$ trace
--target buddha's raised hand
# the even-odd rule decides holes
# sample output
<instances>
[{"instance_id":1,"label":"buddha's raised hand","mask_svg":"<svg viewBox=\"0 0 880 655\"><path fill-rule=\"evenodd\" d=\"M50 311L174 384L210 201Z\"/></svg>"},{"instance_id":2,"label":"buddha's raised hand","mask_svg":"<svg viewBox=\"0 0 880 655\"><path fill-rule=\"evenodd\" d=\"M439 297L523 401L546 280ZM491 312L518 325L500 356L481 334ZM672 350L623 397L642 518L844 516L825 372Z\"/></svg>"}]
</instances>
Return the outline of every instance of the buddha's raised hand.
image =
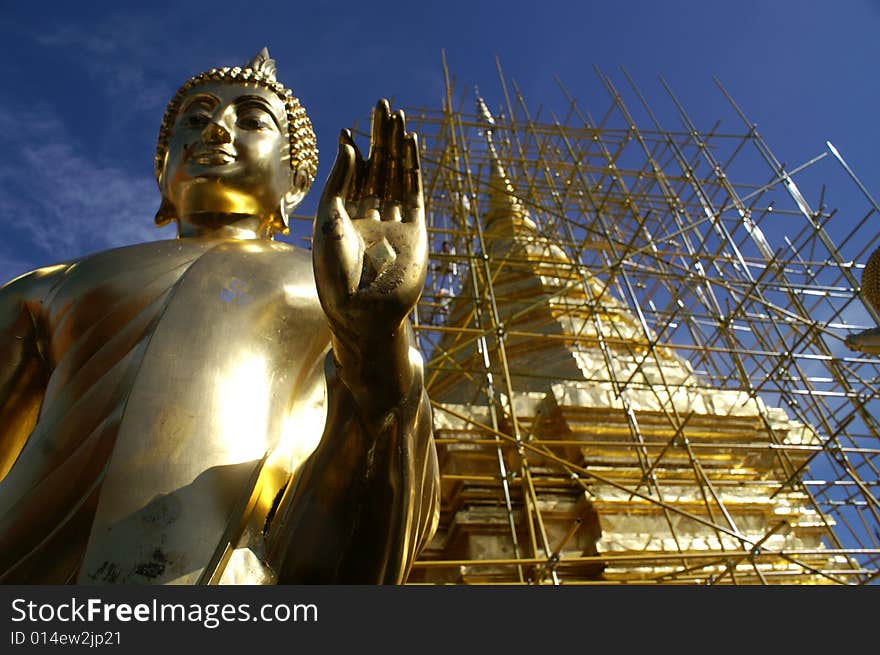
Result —
<instances>
[{"instance_id":1,"label":"buddha's raised hand","mask_svg":"<svg viewBox=\"0 0 880 655\"><path fill-rule=\"evenodd\" d=\"M391 113L388 101L379 101L373 113L369 156L364 160L348 129L341 131L337 157L320 200L313 231L313 262L319 297L335 337L343 346L358 351L397 336L402 323L416 303L423 288L427 267L427 236L417 136L406 132L403 111Z\"/></svg>"}]
</instances>

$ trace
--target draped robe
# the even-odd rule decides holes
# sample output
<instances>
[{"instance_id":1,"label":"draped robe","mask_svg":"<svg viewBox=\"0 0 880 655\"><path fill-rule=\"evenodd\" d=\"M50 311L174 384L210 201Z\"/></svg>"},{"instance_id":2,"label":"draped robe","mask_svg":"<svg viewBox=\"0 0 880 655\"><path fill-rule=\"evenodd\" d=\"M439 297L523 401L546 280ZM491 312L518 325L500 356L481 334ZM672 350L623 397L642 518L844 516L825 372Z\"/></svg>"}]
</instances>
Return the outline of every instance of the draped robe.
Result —
<instances>
[{"instance_id":1,"label":"draped robe","mask_svg":"<svg viewBox=\"0 0 880 655\"><path fill-rule=\"evenodd\" d=\"M7 583L273 583L283 556L290 570L308 571L309 558L327 559L307 582L399 582L436 525L438 473L424 391L403 417L401 446L394 446L386 475L396 490L380 545L349 543L357 490L370 487L343 480L363 474L370 447L365 441L323 431L328 426L350 425L352 418L327 415L358 410L334 376L327 324L316 295L309 252L269 240L179 239L118 248L15 280L3 289L0 360L0 473L9 470L0 484L0 581ZM345 558L359 551L379 553L376 563L358 564L355 580L347 580ZM341 476L334 463L348 467Z\"/></svg>"}]
</instances>

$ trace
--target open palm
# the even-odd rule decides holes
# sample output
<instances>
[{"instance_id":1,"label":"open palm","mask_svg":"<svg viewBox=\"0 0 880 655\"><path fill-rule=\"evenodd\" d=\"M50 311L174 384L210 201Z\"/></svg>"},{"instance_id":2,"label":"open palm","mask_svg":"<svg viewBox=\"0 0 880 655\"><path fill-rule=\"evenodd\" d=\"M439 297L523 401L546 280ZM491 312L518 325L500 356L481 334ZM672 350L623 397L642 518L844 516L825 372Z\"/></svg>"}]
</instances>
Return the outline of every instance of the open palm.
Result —
<instances>
[{"instance_id":1,"label":"open palm","mask_svg":"<svg viewBox=\"0 0 880 655\"><path fill-rule=\"evenodd\" d=\"M379 101L373 113L369 157L364 160L348 129L340 133L338 154L320 200L313 231L313 262L319 298L335 335L352 345L393 334L415 305L423 288L427 267L427 236L417 136L406 132L403 111L391 113L388 101Z\"/></svg>"}]
</instances>

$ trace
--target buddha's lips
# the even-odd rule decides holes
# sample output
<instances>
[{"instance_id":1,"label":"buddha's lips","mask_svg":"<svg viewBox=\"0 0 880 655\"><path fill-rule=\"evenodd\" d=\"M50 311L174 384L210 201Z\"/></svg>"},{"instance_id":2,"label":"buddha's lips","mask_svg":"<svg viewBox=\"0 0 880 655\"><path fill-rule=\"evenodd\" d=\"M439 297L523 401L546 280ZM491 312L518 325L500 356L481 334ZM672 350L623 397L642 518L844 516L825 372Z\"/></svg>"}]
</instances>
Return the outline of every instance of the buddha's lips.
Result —
<instances>
[{"instance_id":1,"label":"buddha's lips","mask_svg":"<svg viewBox=\"0 0 880 655\"><path fill-rule=\"evenodd\" d=\"M195 151L191 154L190 158L202 165L221 165L231 163L236 160L236 156L227 150L220 148L212 148L208 149L200 149Z\"/></svg>"}]
</instances>

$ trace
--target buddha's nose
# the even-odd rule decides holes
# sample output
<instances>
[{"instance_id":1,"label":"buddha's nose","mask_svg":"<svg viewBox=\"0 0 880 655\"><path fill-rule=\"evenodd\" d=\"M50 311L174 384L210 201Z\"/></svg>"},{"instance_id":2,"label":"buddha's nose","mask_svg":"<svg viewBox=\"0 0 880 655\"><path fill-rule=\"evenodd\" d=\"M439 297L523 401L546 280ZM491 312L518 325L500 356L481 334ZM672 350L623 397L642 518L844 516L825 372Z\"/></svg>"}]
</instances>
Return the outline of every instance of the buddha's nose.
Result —
<instances>
[{"instance_id":1,"label":"buddha's nose","mask_svg":"<svg viewBox=\"0 0 880 655\"><path fill-rule=\"evenodd\" d=\"M212 120L205 127L202 133L202 139L207 144L222 144L231 142L231 136L229 131L220 123Z\"/></svg>"}]
</instances>

